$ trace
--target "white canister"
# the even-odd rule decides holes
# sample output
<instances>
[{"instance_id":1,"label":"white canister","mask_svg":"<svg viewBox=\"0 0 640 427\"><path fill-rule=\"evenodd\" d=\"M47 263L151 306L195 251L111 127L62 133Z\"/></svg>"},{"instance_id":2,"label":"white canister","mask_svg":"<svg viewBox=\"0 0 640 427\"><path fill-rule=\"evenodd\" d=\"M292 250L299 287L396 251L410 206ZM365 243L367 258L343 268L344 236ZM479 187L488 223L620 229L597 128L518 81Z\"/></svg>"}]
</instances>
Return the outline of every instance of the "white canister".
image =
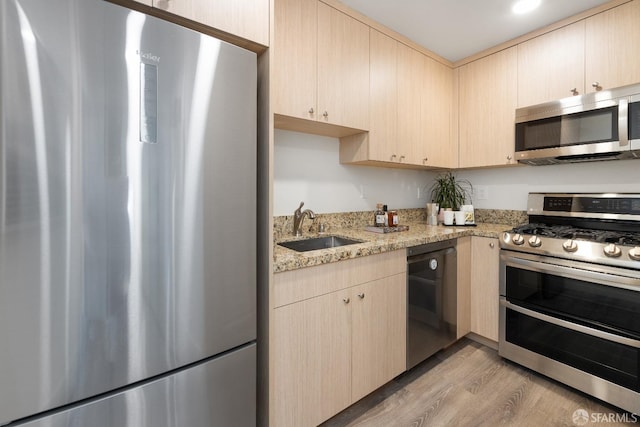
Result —
<instances>
[{"instance_id":1,"label":"white canister","mask_svg":"<svg viewBox=\"0 0 640 427\"><path fill-rule=\"evenodd\" d=\"M462 211L454 211L455 223L457 225L465 225L465 220L466 212Z\"/></svg>"},{"instance_id":2,"label":"white canister","mask_svg":"<svg viewBox=\"0 0 640 427\"><path fill-rule=\"evenodd\" d=\"M454 211L450 210L444 210L443 215L443 221L445 225L453 225L454 217Z\"/></svg>"}]
</instances>

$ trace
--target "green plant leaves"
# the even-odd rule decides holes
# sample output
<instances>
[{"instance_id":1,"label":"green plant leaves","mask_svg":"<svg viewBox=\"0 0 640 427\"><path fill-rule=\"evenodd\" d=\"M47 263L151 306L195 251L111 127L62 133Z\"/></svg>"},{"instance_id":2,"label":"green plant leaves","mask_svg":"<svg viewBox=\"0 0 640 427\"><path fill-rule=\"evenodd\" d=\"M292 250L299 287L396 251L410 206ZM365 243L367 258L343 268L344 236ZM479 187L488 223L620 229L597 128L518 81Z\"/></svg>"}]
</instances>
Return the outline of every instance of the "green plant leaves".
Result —
<instances>
[{"instance_id":1,"label":"green plant leaves","mask_svg":"<svg viewBox=\"0 0 640 427\"><path fill-rule=\"evenodd\" d=\"M453 173L449 171L438 176L431 188L432 201L439 204L440 208L450 208L454 210L459 210L460 206L464 204L468 195L470 199L470 191L472 191L472 184L467 180L461 180L457 181Z\"/></svg>"}]
</instances>

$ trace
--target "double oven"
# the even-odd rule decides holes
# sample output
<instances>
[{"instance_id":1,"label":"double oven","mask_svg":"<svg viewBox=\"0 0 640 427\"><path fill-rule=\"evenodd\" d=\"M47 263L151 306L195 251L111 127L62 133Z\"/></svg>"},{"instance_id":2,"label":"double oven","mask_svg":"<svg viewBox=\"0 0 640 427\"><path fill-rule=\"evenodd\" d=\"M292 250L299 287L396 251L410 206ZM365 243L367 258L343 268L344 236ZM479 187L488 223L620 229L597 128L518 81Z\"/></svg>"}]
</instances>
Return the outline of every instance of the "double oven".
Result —
<instances>
[{"instance_id":1,"label":"double oven","mask_svg":"<svg viewBox=\"0 0 640 427\"><path fill-rule=\"evenodd\" d=\"M640 414L640 194L552 194L530 193L528 203L529 222L501 235L500 271L499 354L504 357L630 412Z\"/></svg>"}]
</instances>

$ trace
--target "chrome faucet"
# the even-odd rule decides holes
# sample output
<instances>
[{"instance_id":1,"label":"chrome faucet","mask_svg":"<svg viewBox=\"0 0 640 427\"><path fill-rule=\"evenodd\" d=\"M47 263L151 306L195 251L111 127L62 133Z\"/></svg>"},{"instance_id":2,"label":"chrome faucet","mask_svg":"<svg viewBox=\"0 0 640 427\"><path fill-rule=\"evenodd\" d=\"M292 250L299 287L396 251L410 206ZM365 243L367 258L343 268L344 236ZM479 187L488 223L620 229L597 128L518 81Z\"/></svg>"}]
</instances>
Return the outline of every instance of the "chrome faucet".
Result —
<instances>
[{"instance_id":1,"label":"chrome faucet","mask_svg":"<svg viewBox=\"0 0 640 427\"><path fill-rule=\"evenodd\" d=\"M301 227L306 214L311 220L315 219L315 214L312 210L308 209L303 211L301 210L304 205L304 202L301 202L299 207L294 211L294 215L293 232L296 237L298 237L302 235L301 231Z\"/></svg>"}]
</instances>

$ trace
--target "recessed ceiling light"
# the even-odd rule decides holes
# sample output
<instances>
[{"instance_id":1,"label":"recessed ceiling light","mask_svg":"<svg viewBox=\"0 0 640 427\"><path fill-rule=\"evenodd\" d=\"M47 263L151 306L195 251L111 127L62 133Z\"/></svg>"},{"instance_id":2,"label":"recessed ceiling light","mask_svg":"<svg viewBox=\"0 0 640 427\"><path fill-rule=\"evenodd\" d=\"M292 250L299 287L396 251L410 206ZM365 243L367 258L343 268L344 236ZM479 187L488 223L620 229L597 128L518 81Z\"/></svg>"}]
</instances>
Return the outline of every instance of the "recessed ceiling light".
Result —
<instances>
[{"instance_id":1,"label":"recessed ceiling light","mask_svg":"<svg viewBox=\"0 0 640 427\"><path fill-rule=\"evenodd\" d=\"M542 0L518 0L512 7L512 12L515 14L522 14L527 13L537 8L540 4Z\"/></svg>"}]
</instances>

